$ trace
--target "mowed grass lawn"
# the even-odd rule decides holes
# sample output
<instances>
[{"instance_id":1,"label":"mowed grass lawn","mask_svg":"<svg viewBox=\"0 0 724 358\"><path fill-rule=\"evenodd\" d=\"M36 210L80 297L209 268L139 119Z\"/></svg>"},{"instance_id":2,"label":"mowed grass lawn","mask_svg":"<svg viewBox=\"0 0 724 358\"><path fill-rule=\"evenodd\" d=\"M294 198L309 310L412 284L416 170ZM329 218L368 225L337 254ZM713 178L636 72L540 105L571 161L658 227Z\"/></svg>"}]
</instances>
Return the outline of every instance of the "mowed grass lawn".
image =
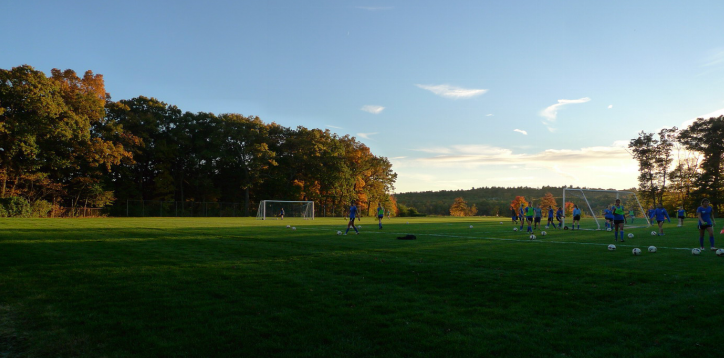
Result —
<instances>
[{"instance_id":1,"label":"mowed grass lawn","mask_svg":"<svg viewBox=\"0 0 724 358\"><path fill-rule=\"evenodd\" d=\"M362 218L361 235L336 236L346 223L342 218L307 221L297 219L257 221L251 218L112 218L104 219L4 219L0 221L0 357L325 357L722 357L724 337L724 259L709 251L694 257L689 249L698 245L698 233L691 218L682 229L667 223L665 237L649 236L650 228L631 229L636 236L608 252L612 232L548 230L549 235L530 242L526 234L513 232L509 218L392 218L380 231L371 218ZM415 233L417 241L401 241L395 237ZM641 257L630 254L633 246L643 249ZM645 249L656 244L659 252L652 254ZM718 244L724 246L724 235L717 234Z\"/></svg>"}]
</instances>

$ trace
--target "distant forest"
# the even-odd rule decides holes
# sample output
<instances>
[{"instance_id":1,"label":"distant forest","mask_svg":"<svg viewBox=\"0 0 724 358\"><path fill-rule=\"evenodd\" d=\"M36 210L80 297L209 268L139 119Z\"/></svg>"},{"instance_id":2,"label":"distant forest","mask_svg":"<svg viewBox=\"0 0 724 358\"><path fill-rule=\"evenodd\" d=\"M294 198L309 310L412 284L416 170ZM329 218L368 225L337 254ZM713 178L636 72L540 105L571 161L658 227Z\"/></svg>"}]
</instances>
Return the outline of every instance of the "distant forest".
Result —
<instances>
[{"instance_id":1,"label":"distant forest","mask_svg":"<svg viewBox=\"0 0 724 358\"><path fill-rule=\"evenodd\" d=\"M563 187L544 186L540 188L522 187L482 187L465 190L450 190L400 193L395 195L399 211L401 216L429 215L450 215L450 209L456 198L462 197L470 208L475 205L478 216L498 216L509 217L511 204L519 195L529 201L533 200L533 204L538 204L547 193L551 193L555 199L557 205L562 205L562 195ZM591 196L589 200L596 211L611 202L612 195L605 198ZM579 197L572 195L566 198L567 202L583 200ZM636 189L625 189L632 191Z\"/></svg>"}]
</instances>

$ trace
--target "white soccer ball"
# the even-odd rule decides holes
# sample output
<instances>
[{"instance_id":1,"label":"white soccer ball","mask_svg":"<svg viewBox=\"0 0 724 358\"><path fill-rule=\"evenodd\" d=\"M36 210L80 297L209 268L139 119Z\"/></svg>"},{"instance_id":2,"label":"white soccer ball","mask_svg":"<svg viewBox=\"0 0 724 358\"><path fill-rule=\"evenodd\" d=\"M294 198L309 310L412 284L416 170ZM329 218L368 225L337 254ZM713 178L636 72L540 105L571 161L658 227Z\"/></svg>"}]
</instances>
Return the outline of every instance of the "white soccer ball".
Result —
<instances>
[{"instance_id":1,"label":"white soccer ball","mask_svg":"<svg viewBox=\"0 0 724 358\"><path fill-rule=\"evenodd\" d=\"M518 231L518 227L514 227L513 230L514 231Z\"/></svg>"},{"instance_id":2,"label":"white soccer ball","mask_svg":"<svg viewBox=\"0 0 724 358\"><path fill-rule=\"evenodd\" d=\"M296 230L296 227L291 227L292 230Z\"/></svg>"},{"instance_id":3,"label":"white soccer ball","mask_svg":"<svg viewBox=\"0 0 724 358\"><path fill-rule=\"evenodd\" d=\"M530 240L535 240L536 238L536 236L534 235L530 235Z\"/></svg>"},{"instance_id":4,"label":"white soccer ball","mask_svg":"<svg viewBox=\"0 0 724 358\"><path fill-rule=\"evenodd\" d=\"M287 228L290 228L290 225L286 225Z\"/></svg>"},{"instance_id":5,"label":"white soccer ball","mask_svg":"<svg viewBox=\"0 0 724 358\"><path fill-rule=\"evenodd\" d=\"M549 226L547 225L544 227L547 229L549 229Z\"/></svg>"},{"instance_id":6,"label":"white soccer ball","mask_svg":"<svg viewBox=\"0 0 724 358\"><path fill-rule=\"evenodd\" d=\"M656 236L657 234L657 232L656 231L652 231L651 234L652 236Z\"/></svg>"},{"instance_id":7,"label":"white soccer ball","mask_svg":"<svg viewBox=\"0 0 724 358\"><path fill-rule=\"evenodd\" d=\"M337 231L337 235L342 235L342 232L341 231Z\"/></svg>"},{"instance_id":8,"label":"white soccer ball","mask_svg":"<svg viewBox=\"0 0 724 358\"><path fill-rule=\"evenodd\" d=\"M606 231L611 232L612 230L610 227L606 229Z\"/></svg>"},{"instance_id":9,"label":"white soccer ball","mask_svg":"<svg viewBox=\"0 0 724 358\"><path fill-rule=\"evenodd\" d=\"M473 227L473 225L470 225L469 228L472 229Z\"/></svg>"},{"instance_id":10,"label":"white soccer ball","mask_svg":"<svg viewBox=\"0 0 724 358\"><path fill-rule=\"evenodd\" d=\"M612 244L610 244L609 246L608 244L608 249L609 251L613 251L616 250L616 246Z\"/></svg>"},{"instance_id":11,"label":"white soccer ball","mask_svg":"<svg viewBox=\"0 0 724 358\"><path fill-rule=\"evenodd\" d=\"M547 234L547 232L546 231L542 231L541 234L542 236L546 236Z\"/></svg>"},{"instance_id":12,"label":"white soccer ball","mask_svg":"<svg viewBox=\"0 0 724 358\"><path fill-rule=\"evenodd\" d=\"M716 250L716 255L721 257L724 256L724 249L720 249Z\"/></svg>"},{"instance_id":13,"label":"white soccer ball","mask_svg":"<svg viewBox=\"0 0 724 358\"><path fill-rule=\"evenodd\" d=\"M639 248L635 248L632 250L632 254L636 256L637 256L641 254L641 250Z\"/></svg>"},{"instance_id":14,"label":"white soccer ball","mask_svg":"<svg viewBox=\"0 0 724 358\"><path fill-rule=\"evenodd\" d=\"M629 237L627 238L632 238L635 236L631 233L630 232L627 236Z\"/></svg>"},{"instance_id":15,"label":"white soccer ball","mask_svg":"<svg viewBox=\"0 0 724 358\"><path fill-rule=\"evenodd\" d=\"M409 222L406 222L406 224L409 224Z\"/></svg>"},{"instance_id":16,"label":"white soccer ball","mask_svg":"<svg viewBox=\"0 0 724 358\"><path fill-rule=\"evenodd\" d=\"M360 225L355 226L359 229L360 229L363 227Z\"/></svg>"},{"instance_id":17,"label":"white soccer ball","mask_svg":"<svg viewBox=\"0 0 724 358\"><path fill-rule=\"evenodd\" d=\"M657 248L654 246L649 246L648 248L648 252L653 253L657 252Z\"/></svg>"},{"instance_id":18,"label":"white soccer ball","mask_svg":"<svg viewBox=\"0 0 724 358\"><path fill-rule=\"evenodd\" d=\"M692 248L692 255L699 255L701 252L702 251L698 248L694 248L693 250Z\"/></svg>"},{"instance_id":19,"label":"white soccer ball","mask_svg":"<svg viewBox=\"0 0 724 358\"><path fill-rule=\"evenodd\" d=\"M503 222L500 222L500 224L503 224Z\"/></svg>"}]
</instances>

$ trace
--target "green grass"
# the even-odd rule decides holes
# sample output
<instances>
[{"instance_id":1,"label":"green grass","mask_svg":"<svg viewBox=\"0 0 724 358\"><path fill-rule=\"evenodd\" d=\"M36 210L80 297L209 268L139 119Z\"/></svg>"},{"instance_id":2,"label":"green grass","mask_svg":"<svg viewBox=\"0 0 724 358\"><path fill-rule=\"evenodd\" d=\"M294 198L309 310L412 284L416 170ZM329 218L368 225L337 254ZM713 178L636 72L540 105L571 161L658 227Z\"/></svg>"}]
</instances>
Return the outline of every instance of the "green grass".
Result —
<instances>
[{"instance_id":1,"label":"green grass","mask_svg":"<svg viewBox=\"0 0 724 358\"><path fill-rule=\"evenodd\" d=\"M398 218L386 221L384 230L378 230L370 218L363 218L361 235L336 236L335 231L344 229L344 219L264 221L233 218L108 219L7 219L0 221L0 357L312 357L325 356L392 357L498 356L516 357L721 357L719 345L723 340L724 260L709 251L693 257L688 248L698 246L698 234L691 219L682 229L667 223L665 237L649 236L650 228L631 229L636 236L608 252L612 232L548 230L549 235L534 241L511 230L510 219ZM406 233L418 235L415 241L395 240ZM645 251L650 244L660 248L654 255ZM645 252L636 258L631 253L634 246ZM717 234L718 245L724 245L724 236ZM286 228L286 223L298 227L295 231Z\"/></svg>"}]
</instances>

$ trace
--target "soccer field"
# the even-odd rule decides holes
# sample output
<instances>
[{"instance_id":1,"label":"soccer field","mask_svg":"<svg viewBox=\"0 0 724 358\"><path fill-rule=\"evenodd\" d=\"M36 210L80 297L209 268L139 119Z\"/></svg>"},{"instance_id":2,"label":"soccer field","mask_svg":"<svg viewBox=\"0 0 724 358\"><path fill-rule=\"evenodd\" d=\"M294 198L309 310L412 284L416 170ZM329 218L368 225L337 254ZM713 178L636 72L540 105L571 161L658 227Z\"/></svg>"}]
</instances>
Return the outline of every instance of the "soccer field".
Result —
<instances>
[{"instance_id":1,"label":"soccer field","mask_svg":"<svg viewBox=\"0 0 724 358\"><path fill-rule=\"evenodd\" d=\"M320 356L399 357L721 357L724 290L724 259L707 250L697 257L690 250L699 245L693 219L680 228L667 223L665 237L650 236L651 227L626 230L636 236L609 252L613 232L552 230L532 242L525 233L514 232L509 218L392 218L379 230L373 218L362 218L360 235L336 236L346 225L344 218L308 220L295 219L258 221L251 218L114 218L106 219L3 219L0 223L0 357L316 357ZM418 240L396 240L406 234L415 234ZM642 248L642 256L632 256L633 247ZM717 234L717 245L724 245L724 235ZM652 244L659 249L655 254L645 250Z\"/></svg>"}]
</instances>

